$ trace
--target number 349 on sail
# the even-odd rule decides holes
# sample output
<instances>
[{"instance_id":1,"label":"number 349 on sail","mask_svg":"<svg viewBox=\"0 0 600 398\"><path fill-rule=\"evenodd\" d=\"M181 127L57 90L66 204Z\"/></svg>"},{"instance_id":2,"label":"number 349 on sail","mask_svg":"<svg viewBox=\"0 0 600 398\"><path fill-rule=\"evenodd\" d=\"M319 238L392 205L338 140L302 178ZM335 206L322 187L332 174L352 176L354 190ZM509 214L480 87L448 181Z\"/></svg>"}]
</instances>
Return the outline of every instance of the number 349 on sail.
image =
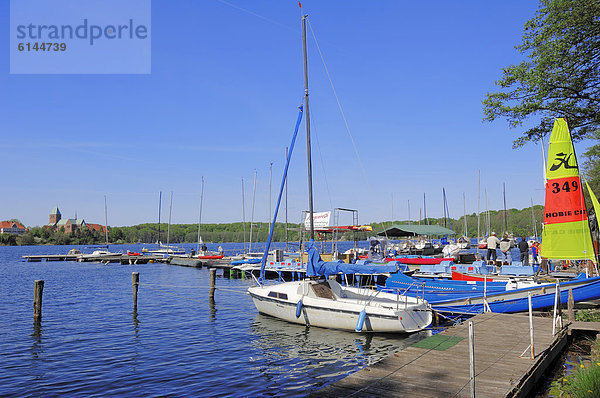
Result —
<instances>
[{"instance_id":1,"label":"number 349 on sail","mask_svg":"<svg viewBox=\"0 0 600 398\"><path fill-rule=\"evenodd\" d=\"M586 219L586 212L583 203L583 197L580 189L580 179L577 175L576 177L570 177L555 179L548 181L546 188L546 204L544 214L544 223L556 223L581 221Z\"/></svg>"}]
</instances>

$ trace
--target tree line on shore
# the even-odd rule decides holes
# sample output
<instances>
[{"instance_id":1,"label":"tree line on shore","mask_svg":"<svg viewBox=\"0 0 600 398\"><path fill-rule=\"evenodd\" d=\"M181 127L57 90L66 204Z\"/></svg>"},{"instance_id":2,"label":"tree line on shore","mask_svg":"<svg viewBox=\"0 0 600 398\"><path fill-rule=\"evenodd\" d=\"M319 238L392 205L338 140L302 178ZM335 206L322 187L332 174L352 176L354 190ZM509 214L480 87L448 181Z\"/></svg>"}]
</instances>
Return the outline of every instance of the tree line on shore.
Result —
<instances>
[{"instance_id":1,"label":"tree line on shore","mask_svg":"<svg viewBox=\"0 0 600 398\"><path fill-rule=\"evenodd\" d=\"M158 223L147 223L133 226L109 227L109 243L155 243L159 241L163 243L194 243L198 241L198 224L188 224L160 225L160 237ZM482 236L494 231L498 234L508 232L518 236L533 236L535 231L540 235L543 215L543 206L537 204L533 209L533 217L531 207L520 210L512 209L506 211L506 218L504 210L490 210L488 218L484 212L479 216L479 231ZM32 227L24 235L0 234L0 245L71 245L104 244L106 240L104 232L82 229L66 235L63 230L53 231L45 227ZM250 223L235 222L220 224L202 224L200 228L201 239L205 242L239 242L250 241ZM466 215L467 227L466 234L464 228L464 216L458 219L428 218L420 221L421 224L440 225L452 229L455 233L454 237L465 235L474 238L478 236L478 215L474 213ZM358 233L357 238L363 240L380 232L394 224L416 224L420 222L395 220L369 224L374 231L368 233L362 232ZM263 242L267 240L269 231L269 224L264 222L255 222L252 228L252 242ZM303 224L288 223L288 241L296 241L302 239ZM284 223L275 223L273 241L286 241L286 228ZM339 240L353 240L355 235L352 231L337 235ZM332 240L332 234L321 234L322 239ZM538 227L534 229L534 219Z\"/></svg>"}]
</instances>

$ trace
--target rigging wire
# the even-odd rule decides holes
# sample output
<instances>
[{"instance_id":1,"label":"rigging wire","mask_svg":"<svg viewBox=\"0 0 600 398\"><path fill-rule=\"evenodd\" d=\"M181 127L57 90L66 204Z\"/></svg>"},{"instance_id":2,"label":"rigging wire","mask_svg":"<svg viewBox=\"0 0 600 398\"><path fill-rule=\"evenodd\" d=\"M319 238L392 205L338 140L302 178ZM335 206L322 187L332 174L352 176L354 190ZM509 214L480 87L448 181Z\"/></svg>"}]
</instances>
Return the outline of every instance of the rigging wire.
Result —
<instances>
[{"instance_id":1,"label":"rigging wire","mask_svg":"<svg viewBox=\"0 0 600 398\"><path fill-rule=\"evenodd\" d=\"M330 74L326 64L324 58L317 40L313 29L309 19L307 19L310 30L318 52L320 56L322 62L334 95L343 120L348 134L350 138L356 155L371 195L373 195L373 193L366 171L363 163L358 152L356 144L354 139L350 131L348 123L340 101L336 91Z\"/></svg>"},{"instance_id":2,"label":"rigging wire","mask_svg":"<svg viewBox=\"0 0 600 398\"><path fill-rule=\"evenodd\" d=\"M325 164L323 158L319 138L317 132L318 131L315 127L315 115L313 110L311 124L311 130L316 140L318 153L319 153L319 157L322 169L328 197L331 209L333 209L333 204L328 182L327 175L325 168Z\"/></svg>"}]
</instances>

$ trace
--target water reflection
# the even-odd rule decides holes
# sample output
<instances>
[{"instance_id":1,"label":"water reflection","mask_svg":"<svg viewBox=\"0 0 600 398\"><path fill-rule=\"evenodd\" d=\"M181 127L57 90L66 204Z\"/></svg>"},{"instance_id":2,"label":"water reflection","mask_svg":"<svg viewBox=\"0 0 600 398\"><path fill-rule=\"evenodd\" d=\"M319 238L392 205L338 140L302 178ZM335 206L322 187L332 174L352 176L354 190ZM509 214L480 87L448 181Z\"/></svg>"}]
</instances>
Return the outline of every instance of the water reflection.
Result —
<instances>
[{"instance_id":1,"label":"water reflection","mask_svg":"<svg viewBox=\"0 0 600 398\"><path fill-rule=\"evenodd\" d=\"M309 388L325 385L362 367L370 365L427 336L431 332L422 332L410 335L402 334L382 334L366 333L362 334L293 324L258 313L251 327L251 344L257 357L253 357L254 369L260 372L266 380L275 382L285 378L285 388L293 389L302 386Z\"/></svg>"},{"instance_id":2,"label":"water reflection","mask_svg":"<svg viewBox=\"0 0 600 398\"><path fill-rule=\"evenodd\" d=\"M216 319L216 314L217 310L215 304L215 300L214 295L209 295L209 322L214 322Z\"/></svg>"},{"instance_id":3,"label":"water reflection","mask_svg":"<svg viewBox=\"0 0 600 398\"><path fill-rule=\"evenodd\" d=\"M132 323L134 332L134 336L135 340L138 340L139 336L139 323L137 311L133 310L135 311L132 311Z\"/></svg>"},{"instance_id":4,"label":"water reflection","mask_svg":"<svg viewBox=\"0 0 600 398\"><path fill-rule=\"evenodd\" d=\"M33 359L39 359L43 352L42 337L43 327L42 329L41 319L38 318L33 320L33 333L30 335L33 339L31 350L31 354Z\"/></svg>"}]
</instances>

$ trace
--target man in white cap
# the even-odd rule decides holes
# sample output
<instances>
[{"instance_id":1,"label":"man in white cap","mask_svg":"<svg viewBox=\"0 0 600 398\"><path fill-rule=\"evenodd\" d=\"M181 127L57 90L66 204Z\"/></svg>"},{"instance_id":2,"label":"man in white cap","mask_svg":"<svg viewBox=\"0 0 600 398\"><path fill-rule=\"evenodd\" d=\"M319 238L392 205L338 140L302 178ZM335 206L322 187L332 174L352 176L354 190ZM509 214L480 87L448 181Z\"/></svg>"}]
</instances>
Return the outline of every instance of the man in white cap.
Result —
<instances>
[{"instance_id":1,"label":"man in white cap","mask_svg":"<svg viewBox=\"0 0 600 398\"><path fill-rule=\"evenodd\" d=\"M497 249L500 243L500 241L497 237L495 232L492 232L491 236L488 237L487 242L487 257L488 263L491 259L492 260L494 265L496 263L497 255L496 249Z\"/></svg>"}]
</instances>

